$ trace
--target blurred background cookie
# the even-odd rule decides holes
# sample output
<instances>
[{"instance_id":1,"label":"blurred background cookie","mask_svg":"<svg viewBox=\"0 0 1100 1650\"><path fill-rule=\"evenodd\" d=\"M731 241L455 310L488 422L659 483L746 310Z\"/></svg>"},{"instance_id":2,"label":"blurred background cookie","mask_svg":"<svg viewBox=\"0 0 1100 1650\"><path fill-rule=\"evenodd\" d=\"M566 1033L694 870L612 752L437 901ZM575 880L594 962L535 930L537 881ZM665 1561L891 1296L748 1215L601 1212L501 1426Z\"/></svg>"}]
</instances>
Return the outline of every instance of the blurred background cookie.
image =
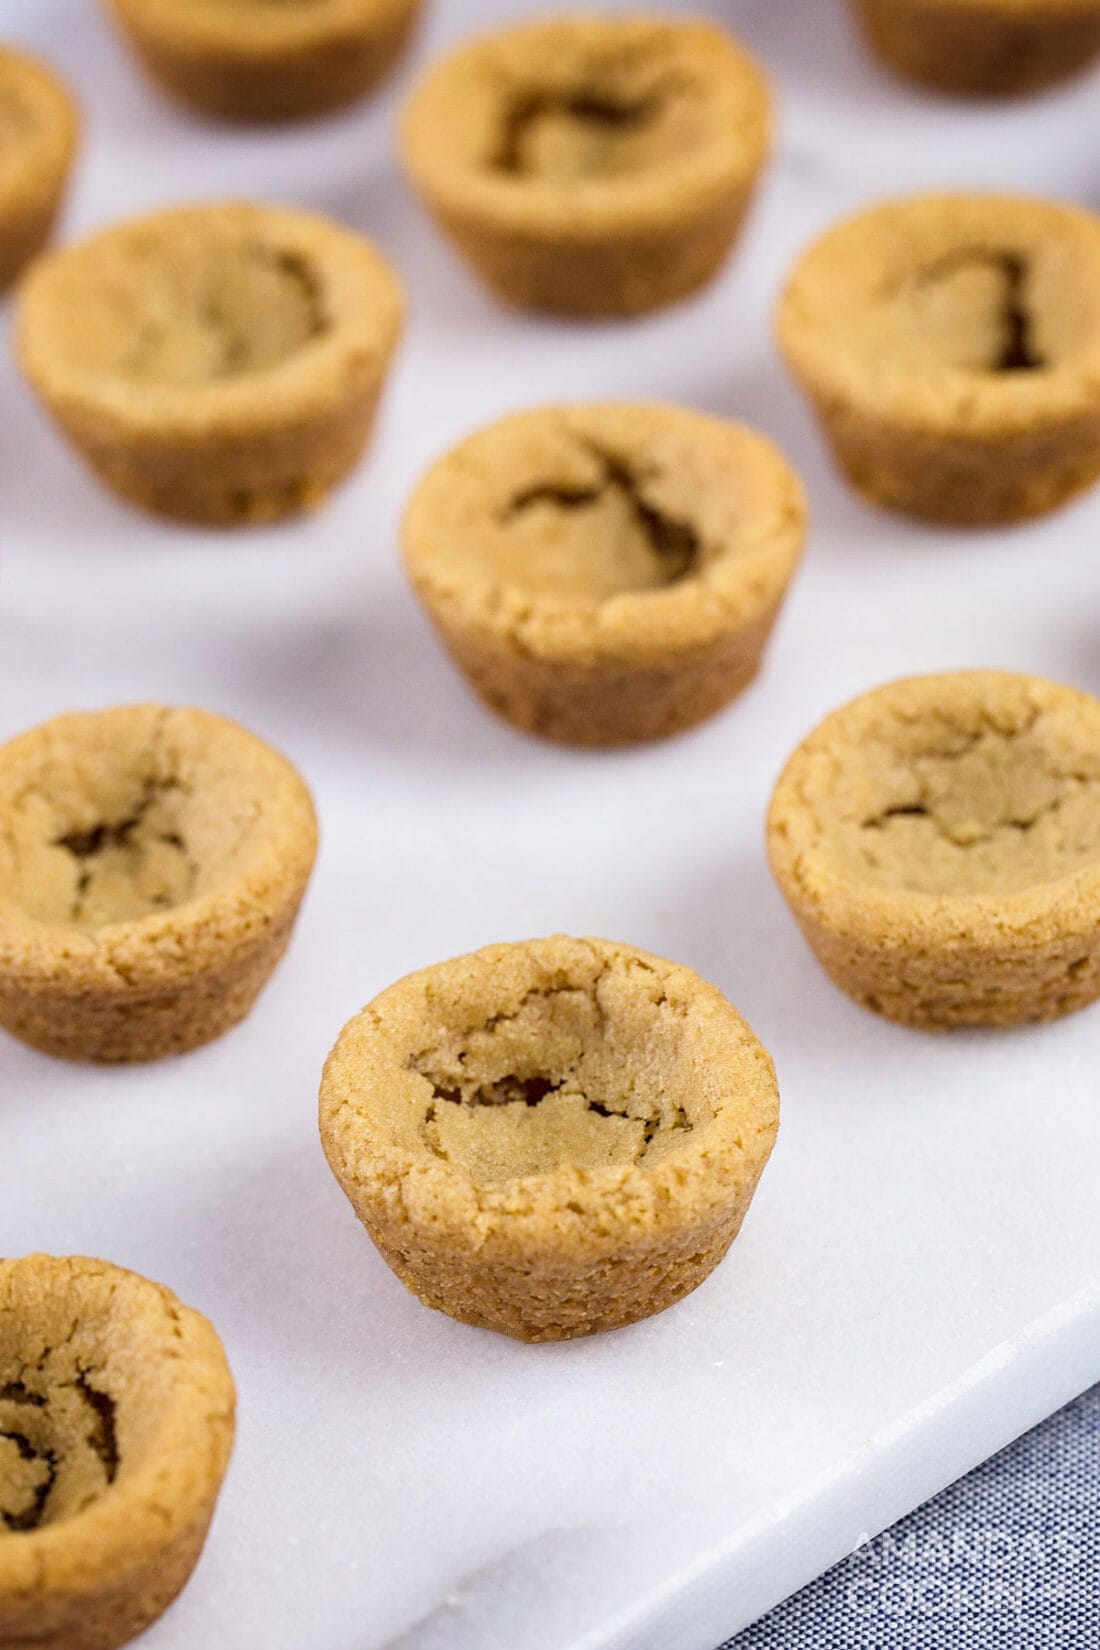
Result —
<instances>
[{"instance_id":1,"label":"blurred background cookie","mask_svg":"<svg viewBox=\"0 0 1100 1650\"><path fill-rule=\"evenodd\" d=\"M735 242L770 147L771 97L763 69L717 24L651 16L568 15L482 35L443 59L415 89L402 122L402 151L407 172L433 216L484 281L509 304L579 315L616 316L656 309L691 293L714 277Z\"/></svg>"},{"instance_id":2,"label":"blurred background cookie","mask_svg":"<svg viewBox=\"0 0 1100 1650\"><path fill-rule=\"evenodd\" d=\"M358 463L370 435L375 409L403 325L403 295L397 276L370 242L320 215L265 205L232 203L172 209L125 222L41 261L25 283L16 319L20 366L55 421L102 480L123 497L161 515L215 526L239 526L281 518L316 506Z\"/></svg>"},{"instance_id":3,"label":"blurred background cookie","mask_svg":"<svg viewBox=\"0 0 1100 1650\"><path fill-rule=\"evenodd\" d=\"M1053 510L1100 477L1100 218L1081 208L1010 195L924 195L880 205L832 228L803 255L786 285L778 310L778 338L788 365L811 399L840 467L859 490L873 501L934 522L975 526L1009 524Z\"/></svg>"},{"instance_id":4,"label":"blurred background cookie","mask_svg":"<svg viewBox=\"0 0 1100 1650\"><path fill-rule=\"evenodd\" d=\"M855 12L871 45L896 69L915 81L947 92L983 96L1011 95L1037 91L1087 67L1100 53L1100 0L853 0Z\"/></svg>"},{"instance_id":5,"label":"blurred background cookie","mask_svg":"<svg viewBox=\"0 0 1100 1650\"><path fill-rule=\"evenodd\" d=\"M23 53L0 47L0 292L9 287L48 238L61 204L78 140L79 116L72 96L56 75L41 62Z\"/></svg>"},{"instance_id":6,"label":"blurred background cookie","mask_svg":"<svg viewBox=\"0 0 1100 1650\"><path fill-rule=\"evenodd\" d=\"M104 0L147 69L171 93L202 111L225 118L255 121L282 121L320 114L364 96L383 78L405 46L421 10L423 0Z\"/></svg>"}]
</instances>

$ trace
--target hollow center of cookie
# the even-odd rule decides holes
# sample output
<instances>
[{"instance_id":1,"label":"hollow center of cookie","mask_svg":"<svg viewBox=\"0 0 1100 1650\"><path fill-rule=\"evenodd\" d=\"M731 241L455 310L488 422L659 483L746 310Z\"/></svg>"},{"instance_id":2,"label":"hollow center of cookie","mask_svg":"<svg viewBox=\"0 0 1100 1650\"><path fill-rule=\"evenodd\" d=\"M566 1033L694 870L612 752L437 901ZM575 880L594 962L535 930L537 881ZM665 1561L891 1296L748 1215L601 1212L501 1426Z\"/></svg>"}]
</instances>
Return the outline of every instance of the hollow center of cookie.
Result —
<instances>
[{"instance_id":1,"label":"hollow center of cookie","mask_svg":"<svg viewBox=\"0 0 1100 1650\"><path fill-rule=\"evenodd\" d=\"M540 81L535 74L530 85L514 91L504 109L501 133L491 160L496 170L521 178L557 184L628 177L676 160L690 152L706 135L699 100L685 96L672 85L663 64L643 53L621 59L605 59L578 66L575 79L559 66L557 76Z\"/></svg>"},{"instance_id":2,"label":"hollow center of cookie","mask_svg":"<svg viewBox=\"0 0 1100 1650\"><path fill-rule=\"evenodd\" d=\"M1100 752L1077 764L1048 737L1041 716L1011 732L991 725L930 738L926 749L904 761L885 763L856 788L849 801L857 815L847 836L846 850L858 875L877 884L924 894L958 896L1009 893L1054 880L1100 860Z\"/></svg>"},{"instance_id":3,"label":"hollow center of cookie","mask_svg":"<svg viewBox=\"0 0 1100 1650\"><path fill-rule=\"evenodd\" d=\"M84 1512L114 1481L120 1466L115 1404L94 1372L75 1361L62 1374L44 1373L54 1355L47 1350L32 1368L0 1369L0 1535L33 1531Z\"/></svg>"},{"instance_id":4,"label":"hollow center of cookie","mask_svg":"<svg viewBox=\"0 0 1100 1650\"><path fill-rule=\"evenodd\" d=\"M694 574L702 552L699 537L690 523L667 513L656 503L646 482L618 457L592 450L587 468L596 470L589 480L547 478L523 487L509 501L488 554L496 579L559 598L602 601L624 593L664 589Z\"/></svg>"},{"instance_id":5,"label":"hollow center of cookie","mask_svg":"<svg viewBox=\"0 0 1100 1650\"><path fill-rule=\"evenodd\" d=\"M695 1125L676 1093L676 1063L651 1026L644 1061L628 1054L629 1028L611 1025L596 988L562 988L527 992L516 1011L490 1017L412 1058L409 1067L424 1079L420 1135L432 1155L463 1169L480 1185L549 1173L567 1164L584 1169L656 1163L685 1139Z\"/></svg>"},{"instance_id":6,"label":"hollow center of cookie","mask_svg":"<svg viewBox=\"0 0 1100 1650\"><path fill-rule=\"evenodd\" d=\"M206 876L199 872L200 853L192 841L196 821L189 791L175 781L159 779L125 779L75 766L70 778L76 789L52 797L37 791L28 791L12 814L9 827L14 871L10 893L29 916L46 924L87 928L137 920L172 909L195 896L218 868L205 843L200 855L206 863Z\"/></svg>"},{"instance_id":7,"label":"hollow center of cookie","mask_svg":"<svg viewBox=\"0 0 1100 1650\"><path fill-rule=\"evenodd\" d=\"M186 221L115 249L106 244L85 273L78 310L67 318L62 347L82 367L148 383L196 386L218 383L271 369L303 349L329 328L319 276L309 259L300 253Z\"/></svg>"},{"instance_id":8,"label":"hollow center of cookie","mask_svg":"<svg viewBox=\"0 0 1100 1650\"><path fill-rule=\"evenodd\" d=\"M925 272L908 290L907 301L913 324L923 344L951 366L975 372L1004 374L1039 371L1051 365L1037 335L1037 326L1030 299L1030 272L1026 259L1009 252L975 250L954 255Z\"/></svg>"},{"instance_id":9,"label":"hollow center of cookie","mask_svg":"<svg viewBox=\"0 0 1100 1650\"><path fill-rule=\"evenodd\" d=\"M54 843L72 862L73 883L66 920L85 927L135 920L177 906L192 896L198 873L181 830L178 787L148 782L123 817L101 819L90 826L64 832Z\"/></svg>"}]
</instances>

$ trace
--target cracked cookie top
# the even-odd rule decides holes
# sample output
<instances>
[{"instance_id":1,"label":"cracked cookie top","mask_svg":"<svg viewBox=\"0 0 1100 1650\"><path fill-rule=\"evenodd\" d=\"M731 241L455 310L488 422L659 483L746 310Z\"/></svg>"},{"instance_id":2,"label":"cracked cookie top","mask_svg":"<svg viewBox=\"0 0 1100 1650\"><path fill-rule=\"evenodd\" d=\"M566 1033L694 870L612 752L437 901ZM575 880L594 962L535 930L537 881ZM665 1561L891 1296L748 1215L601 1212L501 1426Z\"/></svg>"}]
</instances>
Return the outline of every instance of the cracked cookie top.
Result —
<instances>
[{"instance_id":1,"label":"cracked cookie top","mask_svg":"<svg viewBox=\"0 0 1100 1650\"><path fill-rule=\"evenodd\" d=\"M770 101L765 74L723 28L705 21L587 14L523 24L475 39L445 58L419 85L405 113L402 132L405 161L429 197L533 233L605 235L619 227L649 228L720 199L751 181L762 163L770 141Z\"/></svg>"},{"instance_id":2,"label":"cracked cookie top","mask_svg":"<svg viewBox=\"0 0 1100 1650\"><path fill-rule=\"evenodd\" d=\"M640 402L541 409L513 416L474 435L434 466L421 483L406 515L403 546L411 579L427 600L468 624L508 636L518 648L558 657L615 652L642 656L705 644L733 624L747 623L775 606L798 560L806 528L801 484L773 445L746 428L680 408Z\"/></svg>"},{"instance_id":3,"label":"cracked cookie top","mask_svg":"<svg viewBox=\"0 0 1100 1650\"><path fill-rule=\"evenodd\" d=\"M784 291L778 314L779 340L793 368L820 394L928 430L981 434L1009 433L1100 408L1100 219L1085 210L1026 198L994 195L916 197L883 205L834 227L803 256Z\"/></svg>"},{"instance_id":4,"label":"cracked cookie top","mask_svg":"<svg viewBox=\"0 0 1100 1650\"><path fill-rule=\"evenodd\" d=\"M769 846L780 877L831 909L847 902L872 910L983 908L995 924L1014 910L1065 908L1067 921L1085 884L1100 898L1100 700L1037 678L981 671L903 680L871 693L826 719L795 753L776 788L769 820Z\"/></svg>"},{"instance_id":5,"label":"cracked cookie top","mask_svg":"<svg viewBox=\"0 0 1100 1650\"><path fill-rule=\"evenodd\" d=\"M100 405L140 426L155 424L204 434L208 427L268 428L339 398L349 378L377 372L392 350L401 322L402 302L396 277L367 241L314 214L242 203L173 209L124 223L40 262L25 286L18 314L19 349L25 370L53 402L77 409Z\"/></svg>"},{"instance_id":6,"label":"cracked cookie top","mask_svg":"<svg viewBox=\"0 0 1100 1650\"><path fill-rule=\"evenodd\" d=\"M258 918L250 903L274 915L288 898L297 902L315 856L316 828L308 790L290 763L244 728L206 712L146 705L59 717L0 747L0 959L9 973L46 970L132 975L152 968L194 965L194 945L232 952Z\"/></svg>"},{"instance_id":7,"label":"cracked cookie top","mask_svg":"<svg viewBox=\"0 0 1100 1650\"><path fill-rule=\"evenodd\" d=\"M219 1340L206 1320L181 1305L167 1289L101 1261L40 1256L0 1261L0 1597L109 1582L120 1567L169 1543L207 1512L228 1460L233 1434L234 1389Z\"/></svg>"},{"instance_id":8,"label":"cracked cookie top","mask_svg":"<svg viewBox=\"0 0 1100 1650\"><path fill-rule=\"evenodd\" d=\"M495 947L413 974L385 992L346 1027L326 1067L321 1099L322 1131L336 1178L435 1213L444 1224L489 1231L514 1224L517 1234L559 1218L642 1225L728 1203L731 1187L754 1180L774 1141L779 1108L770 1057L723 995L689 970L625 946L561 938Z\"/></svg>"}]
</instances>

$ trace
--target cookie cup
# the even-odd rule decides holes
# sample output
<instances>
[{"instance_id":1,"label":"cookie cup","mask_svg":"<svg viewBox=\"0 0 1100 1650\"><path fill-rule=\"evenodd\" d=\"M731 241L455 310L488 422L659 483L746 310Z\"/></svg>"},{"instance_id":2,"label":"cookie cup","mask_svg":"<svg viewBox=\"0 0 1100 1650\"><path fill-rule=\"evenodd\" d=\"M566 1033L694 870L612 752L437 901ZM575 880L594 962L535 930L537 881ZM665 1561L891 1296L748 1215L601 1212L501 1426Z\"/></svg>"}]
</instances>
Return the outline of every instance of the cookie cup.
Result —
<instances>
[{"instance_id":1,"label":"cookie cup","mask_svg":"<svg viewBox=\"0 0 1100 1650\"><path fill-rule=\"evenodd\" d=\"M199 110L226 119L265 122L304 118L338 108L368 93L385 76L405 46L422 7L422 0L311 0L311 4L271 4L261 0L105 0L144 65L166 90Z\"/></svg>"},{"instance_id":2,"label":"cookie cup","mask_svg":"<svg viewBox=\"0 0 1100 1650\"><path fill-rule=\"evenodd\" d=\"M475 434L434 466L420 484L405 516L403 540L407 574L451 655L485 704L520 729L569 744L611 746L669 736L702 722L731 702L755 678L807 532L805 502L798 479L776 447L748 428L680 408L649 403L606 403L542 409L512 416Z\"/></svg>"},{"instance_id":3,"label":"cookie cup","mask_svg":"<svg viewBox=\"0 0 1100 1650\"><path fill-rule=\"evenodd\" d=\"M886 61L908 78L945 92L986 97L1035 92L1083 70L1100 54L1100 0L853 0L855 12L870 43Z\"/></svg>"},{"instance_id":4,"label":"cookie cup","mask_svg":"<svg viewBox=\"0 0 1100 1650\"><path fill-rule=\"evenodd\" d=\"M220 1343L211 1325L158 1284L100 1261L36 1255L0 1265L0 1644L47 1650L113 1650L141 1633L163 1613L187 1582L202 1550L231 1450L234 1431L235 1387Z\"/></svg>"},{"instance_id":5,"label":"cookie cup","mask_svg":"<svg viewBox=\"0 0 1100 1650\"><path fill-rule=\"evenodd\" d=\"M246 1015L286 949L316 855L316 822L307 786L287 760L246 730L206 712L148 705L57 717L0 748L0 1027L44 1053L76 1061L136 1062L187 1051L220 1036Z\"/></svg>"},{"instance_id":6,"label":"cookie cup","mask_svg":"<svg viewBox=\"0 0 1100 1650\"><path fill-rule=\"evenodd\" d=\"M383 993L346 1027L325 1068L320 1106L322 1138L332 1171L386 1262L422 1302L462 1321L530 1342L561 1340L617 1328L665 1309L695 1289L721 1261L737 1234L772 1148L778 1124L778 1095L770 1057L723 995L690 971L624 946L559 938L520 945L495 946L411 976Z\"/></svg>"},{"instance_id":7,"label":"cookie cup","mask_svg":"<svg viewBox=\"0 0 1100 1650\"><path fill-rule=\"evenodd\" d=\"M778 338L788 365L810 398L841 470L869 500L929 521L964 526L1006 525L1052 511L1100 477L1100 218L1082 209L1008 195L919 196L879 206L832 229L803 256L786 287L778 312Z\"/></svg>"},{"instance_id":8,"label":"cookie cup","mask_svg":"<svg viewBox=\"0 0 1100 1650\"><path fill-rule=\"evenodd\" d=\"M863 1006L905 1025L933 1031L959 1026L1009 1027L1060 1018L1100 997L1100 701L1039 678L979 671L901 681L879 689L828 717L796 751L777 785L768 817L768 848L774 875L812 950L835 984Z\"/></svg>"},{"instance_id":9,"label":"cookie cup","mask_svg":"<svg viewBox=\"0 0 1100 1650\"><path fill-rule=\"evenodd\" d=\"M8 288L47 241L58 213L70 172L79 132L79 118L74 100L62 82L46 66L26 54L0 47L0 293Z\"/></svg>"},{"instance_id":10,"label":"cookie cup","mask_svg":"<svg viewBox=\"0 0 1100 1650\"><path fill-rule=\"evenodd\" d=\"M369 242L320 216L283 208L237 203L175 209L130 221L40 261L23 287L17 320L17 349L22 370L53 419L104 483L130 502L169 518L226 528L273 520L318 506L361 459L402 322L403 302L398 278Z\"/></svg>"},{"instance_id":11,"label":"cookie cup","mask_svg":"<svg viewBox=\"0 0 1100 1650\"><path fill-rule=\"evenodd\" d=\"M481 279L504 301L522 307L583 316L622 316L653 310L687 296L714 277L735 243L771 144L770 92L763 70L721 27L702 20L580 14L523 24L480 37L443 59L416 88L402 120L401 143L406 170L429 211Z\"/></svg>"}]
</instances>

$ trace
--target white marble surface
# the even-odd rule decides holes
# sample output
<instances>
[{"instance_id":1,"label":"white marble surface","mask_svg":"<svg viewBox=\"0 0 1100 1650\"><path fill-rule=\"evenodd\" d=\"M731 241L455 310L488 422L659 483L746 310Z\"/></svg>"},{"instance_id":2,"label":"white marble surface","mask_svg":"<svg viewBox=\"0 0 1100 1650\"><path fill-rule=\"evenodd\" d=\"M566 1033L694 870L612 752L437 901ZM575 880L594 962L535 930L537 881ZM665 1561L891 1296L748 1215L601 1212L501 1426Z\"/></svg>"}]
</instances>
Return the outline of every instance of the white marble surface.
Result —
<instances>
[{"instance_id":1,"label":"white marble surface","mask_svg":"<svg viewBox=\"0 0 1100 1650\"><path fill-rule=\"evenodd\" d=\"M318 205L375 234L410 279L414 319L370 461L325 513L305 524L233 538L184 533L127 512L89 482L0 360L0 736L64 709L151 697L224 709L282 744L314 783L324 824L324 853L293 952L250 1022L212 1049L144 1071L71 1070L0 1042L0 1251L96 1252L162 1279L213 1317L227 1341L241 1393L239 1446L204 1562L186 1596L146 1640L152 1650L708 1650L720 1638L1095 1378L1100 1364L1098 1012L1025 1034L927 1039L874 1021L832 990L806 953L764 869L761 810L783 756L825 709L893 674L982 663L1039 670L1100 691L1100 496L1025 531L975 536L923 531L863 508L836 481L768 343L769 302L793 252L832 217L882 193L927 183L1008 185L1097 202L1100 82L1012 108L967 110L903 91L863 59L831 0L730 0L722 10L770 62L784 90L780 153L740 256L710 293L673 313L623 328L566 327L499 314L451 259L398 181L387 136L408 73L368 110L292 132L234 134L189 121L143 86L91 0L0 0L0 32L46 48L83 91L89 131L65 231L179 198L238 192ZM316 1141L314 1097L321 1061L345 1017L404 971L486 942L560 930L622 937L691 964L723 986L775 1051L786 1105L781 1141L742 1239L718 1276L671 1314L595 1343L527 1350L423 1311L385 1271L330 1178ZM400 505L423 463L484 418L543 398L657 394L752 420L783 442L807 478L817 521L809 554L761 682L741 704L698 734L654 750L590 757L538 746L495 724L465 695L403 586L393 547ZM418 60L468 27L543 9L539 0L437 0Z\"/></svg>"}]
</instances>

